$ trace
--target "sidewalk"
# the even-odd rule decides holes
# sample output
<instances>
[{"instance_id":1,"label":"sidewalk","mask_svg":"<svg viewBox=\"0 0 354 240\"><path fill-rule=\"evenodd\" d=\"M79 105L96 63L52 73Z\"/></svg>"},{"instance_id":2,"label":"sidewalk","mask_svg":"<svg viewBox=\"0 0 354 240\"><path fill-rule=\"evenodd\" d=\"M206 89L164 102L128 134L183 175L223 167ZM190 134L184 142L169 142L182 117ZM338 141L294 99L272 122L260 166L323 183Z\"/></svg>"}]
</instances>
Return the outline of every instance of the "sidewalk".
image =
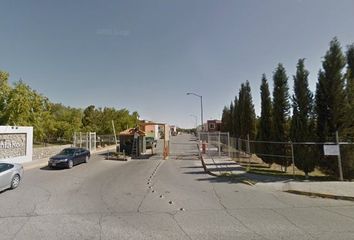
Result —
<instances>
[{"instance_id":1,"label":"sidewalk","mask_svg":"<svg viewBox=\"0 0 354 240\"><path fill-rule=\"evenodd\" d=\"M327 181L319 182L300 182L291 180L291 181L276 182L260 183L262 182L256 184L256 187L264 189L271 189L276 191L280 191L293 193L297 194L315 196L329 198L348 200L354 201L354 182Z\"/></svg>"},{"instance_id":2,"label":"sidewalk","mask_svg":"<svg viewBox=\"0 0 354 240\"><path fill-rule=\"evenodd\" d=\"M206 154L201 154L201 159L204 170L209 174L215 176L225 176L229 175L238 176L250 183L254 183L253 186L260 189L267 190L287 192L301 195L312 196L335 199L347 200L354 201L354 182L326 181L315 182L305 181L297 181L290 179L286 179L273 176L259 175L252 173L247 173L244 167L241 166L226 156L210 156Z\"/></svg>"},{"instance_id":3,"label":"sidewalk","mask_svg":"<svg viewBox=\"0 0 354 240\"><path fill-rule=\"evenodd\" d=\"M30 162L23 163L24 170L28 170L37 168L41 168L47 166L49 158L47 156L46 158L42 158L37 160L34 160ZM115 150L116 146L114 145L110 146L109 146L102 148L96 149L96 150L91 152L91 155L93 155L105 152L112 150Z\"/></svg>"},{"instance_id":4,"label":"sidewalk","mask_svg":"<svg viewBox=\"0 0 354 240\"><path fill-rule=\"evenodd\" d=\"M205 154L202 154L202 164L204 168L204 170L212 175L216 176L229 175L239 175L244 174L246 173L245 169L235 162L231 160L232 159L226 156L212 156L212 157Z\"/></svg>"}]
</instances>

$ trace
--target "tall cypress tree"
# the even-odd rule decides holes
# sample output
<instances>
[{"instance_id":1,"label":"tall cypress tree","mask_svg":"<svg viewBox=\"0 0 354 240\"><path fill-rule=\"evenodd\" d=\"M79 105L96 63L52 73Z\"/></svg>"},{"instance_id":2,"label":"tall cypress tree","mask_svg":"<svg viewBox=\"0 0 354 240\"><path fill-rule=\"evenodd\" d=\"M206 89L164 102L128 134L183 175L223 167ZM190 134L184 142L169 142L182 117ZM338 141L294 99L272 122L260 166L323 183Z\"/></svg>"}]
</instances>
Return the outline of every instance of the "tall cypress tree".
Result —
<instances>
[{"instance_id":1,"label":"tall cypress tree","mask_svg":"<svg viewBox=\"0 0 354 240\"><path fill-rule=\"evenodd\" d=\"M335 37L330 43L330 47L324 57L324 61L322 63L322 68L319 73L318 82L316 88L316 110L318 119L317 126L318 124L317 132L322 142L330 139L328 138L334 135L335 131L339 130L340 131L344 125L345 117L346 103L345 102L346 96L344 88L345 84L345 79L342 73L346 63L339 41Z\"/></svg>"},{"instance_id":2,"label":"tall cypress tree","mask_svg":"<svg viewBox=\"0 0 354 240\"><path fill-rule=\"evenodd\" d=\"M246 83L243 87L242 92L243 90L243 99L241 116L242 128L243 137L247 137L248 134L251 140L255 138L255 113L251 92L251 88L248 80Z\"/></svg>"},{"instance_id":3,"label":"tall cypress tree","mask_svg":"<svg viewBox=\"0 0 354 240\"><path fill-rule=\"evenodd\" d=\"M262 76L262 81L260 89L261 95L261 114L259 122L259 129L257 135L257 140L262 141L271 141L272 137L272 131L271 133L272 123L272 105L269 88L269 85L267 81L266 76L264 73ZM273 159L267 155L271 154L271 147L269 144L265 143L261 143L257 145L257 151L261 154L267 154L265 155L260 155L263 161L269 164L273 164Z\"/></svg>"},{"instance_id":4,"label":"tall cypress tree","mask_svg":"<svg viewBox=\"0 0 354 240\"><path fill-rule=\"evenodd\" d=\"M354 121L353 123L354 115L354 43L348 46L346 54L347 63L346 80L347 107L347 110L345 122L346 122L345 126L344 135L352 141L354 137ZM353 154L354 150L354 145L347 145L342 147L343 171L345 177L353 179L354 177L354 158Z\"/></svg>"},{"instance_id":5,"label":"tall cypress tree","mask_svg":"<svg viewBox=\"0 0 354 240\"><path fill-rule=\"evenodd\" d=\"M315 108L317 116L317 134L320 141L334 140L334 135L336 131L342 132L345 122L345 115L347 104L346 105L345 79L342 73L346 63L345 58L342 52L341 46L336 37L330 42L330 46L324 57L322 64L322 69L319 71L318 82L316 86L316 108ZM331 172L337 172L338 167L336 162L323 157L320 162L320 164L323 168Z\"/></svg>"},{"instance_id":6,"label":"tall cypress tree","mask_svg":"<svg viewBox=\"0 0 354 240\"><path fill-rule=\"evenodd\" d=\"M291 122L291 137L292 141L297 142L304 142L313 140L314 132L311 123L311 119L313 104L313 95L309 89L308 82L308 78L309 72L305 68L304 63L305 59L299 59L297 66L296 76L293 76L294 82L294 94L292 97L293 114ZM294 145L294 156L295 164L297 168L304 171L306 176L308 176L308 173L313 171L315 167L315 150L312 145Z\"/></svg>"},{"instance_id":7,"label":"tall cypress tree","mask_svg":"<svg viewBox=\"0 0 354 240\"><path fill-rule=\"evenodd\" d=\"M235 132L234 127L234 119L233 114L234 116L235 107L232 101L230 104L229 110L229 114L228 116L229 120L228 131L232 137L233 135L234 137Z\"/></svg>"},{"instance_id":8,"label":"tall cypress tree","mask_svg":"<svg viewBox=\"0 0 354 240\"><path fill-rule=\"evenodd\" d=\"M226 106L225 106L222 113L221 126L221 131L226 132L230 132L230 123L231 119L230 114L230 109Z\"/></svg>"},{"instance_id":9,"label":"tall cypress tree","mask_svg":"<svg viewBox=\"0 0 354 240\"><path fill-rule=\"evenodd\" d=\"M288 78L285 69L282 64L278 64L273 76L274 85L273 96L272 133L272 137L273 141L282 142L288 142L288 128L287 124L289 112L289 107ZM278 144L274 144L272 147L273 154L279 156L287 156L287 150L284 145ZM286 167L289 166L290 162L288 158L284 157L275 157L274 161L279 164Z\"/></svg>"},{"instance_id":10,"label":"tall cypress tree","mask_svg":"<svg viewBox=\"0 0 354 240\"><path fill-rule=\"evenodd\" d=\"M233 117L234 136L237 138L241 137L241 118L240 120L241 112L240 102L239 97L238 99L236 95L234 102L234 106Z\"/></svg>"},{"instance_id":11,"label":"tall cypress tree","mask_svg":"<svg viewBox=\"0 0 354 240\"><path fill-rule=\"evenodd\" d=\"M349 135L349 137L354 137L354 120L353 122L354 116L354 44L348 46L348 49L346 53L347 62L346 83L346 88L347 100L348 108L346 122L347 131Z\"/></svg>"}]
</instances>

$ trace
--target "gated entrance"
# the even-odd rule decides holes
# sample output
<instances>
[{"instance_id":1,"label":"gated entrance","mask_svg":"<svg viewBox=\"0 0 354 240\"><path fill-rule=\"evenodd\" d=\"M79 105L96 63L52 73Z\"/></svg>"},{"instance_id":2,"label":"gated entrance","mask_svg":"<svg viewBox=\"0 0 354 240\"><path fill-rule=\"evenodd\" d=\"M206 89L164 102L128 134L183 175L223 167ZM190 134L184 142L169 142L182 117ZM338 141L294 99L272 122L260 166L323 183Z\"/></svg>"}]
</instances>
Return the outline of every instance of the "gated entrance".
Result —
<instances>
[{"instance_id":1,"label":"gated entrance","mask_svg":"<svg viewBox=\"0 0 354 240\"><path fill-rule=\"evenodd\" d=\"M73 146L75 147L79 147L87 149L91 152L92 151L96 150L96 133L94 132L84 132L86 133L79 132L75 132L73 138Z\"/></svg>"}]
</instances>

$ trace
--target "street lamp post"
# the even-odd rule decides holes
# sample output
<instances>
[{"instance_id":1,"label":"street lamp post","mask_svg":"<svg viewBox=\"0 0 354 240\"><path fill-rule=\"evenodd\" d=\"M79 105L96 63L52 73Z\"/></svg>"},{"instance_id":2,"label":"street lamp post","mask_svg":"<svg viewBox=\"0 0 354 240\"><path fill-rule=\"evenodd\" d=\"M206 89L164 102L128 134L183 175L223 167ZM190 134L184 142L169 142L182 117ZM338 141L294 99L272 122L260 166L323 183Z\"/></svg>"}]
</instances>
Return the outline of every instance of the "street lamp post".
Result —
<instances>
[{"instance_id":1,"label":"street lamp post","mask_svg":"<svg viewBox=\"0 0 354 240\"><path fill-rule=\"evenodd\" d=\"M203 118L203 105L202 96L195 93L190 92L186 94L188 95L192 95L196 96L200 98L201 106L201 125L202 131L204 131Z\"/></svg>"}]
</instances>

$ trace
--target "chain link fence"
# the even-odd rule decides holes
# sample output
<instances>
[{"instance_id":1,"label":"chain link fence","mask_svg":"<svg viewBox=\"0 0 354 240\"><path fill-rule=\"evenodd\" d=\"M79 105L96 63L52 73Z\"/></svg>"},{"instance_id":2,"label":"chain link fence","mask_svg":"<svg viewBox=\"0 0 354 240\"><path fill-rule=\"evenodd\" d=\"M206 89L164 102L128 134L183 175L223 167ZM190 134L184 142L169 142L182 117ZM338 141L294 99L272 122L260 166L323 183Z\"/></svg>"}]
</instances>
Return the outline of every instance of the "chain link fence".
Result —
<instances>
[{"instance_id":1,"label":"chain link fence","mask_svg":"<svg viewBox=\"0 0 354 240\"><path fill-rule=\"evenodd\" d=\"M331 169L337 169L334 174L338 175L340 180L343 180L343 171L348 175L354 175L352 168L354 168L354 142L339 141L338 135L333 141L323 142L293 142L261 141L230 137L228 132L199 132L197 136L200 141L206 145L206 154L210 156L228 156L236 161L251 164L251 161L258 161L258 163L269 164L275 163L279 165L282 171L287 172L289 167L293 175L298 174L305 174L305 172L295 167L299 165L301 169L307 169L307 172L311 172L320 165L318 161L327 161L326 164ZM329 149L338 148L335 152L328 152ZM341 161L343 156L344 162Z\"/></svg>"},{"instance_id":2,"label":"chain link fence","mask_svg":"<svg viewBox=\"0 0 354 240\"><path fill-rule=\"evenodd\" d=\"M73 138L73 146L87 149L90 151L95 151L96 149L96 133L94 132L84 132L86 133L79 132L75 132Z\"/></svg>"},{"instance_id":3,"label":"chain link fence","mask_svg":"<svg viewBox=\"0 0 354 240\"><path fill-rule=\"evenodd\" d=\"M210 156L230 156L230 140L229 133L227 132L198 132L197 136L198 136L199 141L201 141L206 147L207 154Z\"/></svg>"}]
</instances>

